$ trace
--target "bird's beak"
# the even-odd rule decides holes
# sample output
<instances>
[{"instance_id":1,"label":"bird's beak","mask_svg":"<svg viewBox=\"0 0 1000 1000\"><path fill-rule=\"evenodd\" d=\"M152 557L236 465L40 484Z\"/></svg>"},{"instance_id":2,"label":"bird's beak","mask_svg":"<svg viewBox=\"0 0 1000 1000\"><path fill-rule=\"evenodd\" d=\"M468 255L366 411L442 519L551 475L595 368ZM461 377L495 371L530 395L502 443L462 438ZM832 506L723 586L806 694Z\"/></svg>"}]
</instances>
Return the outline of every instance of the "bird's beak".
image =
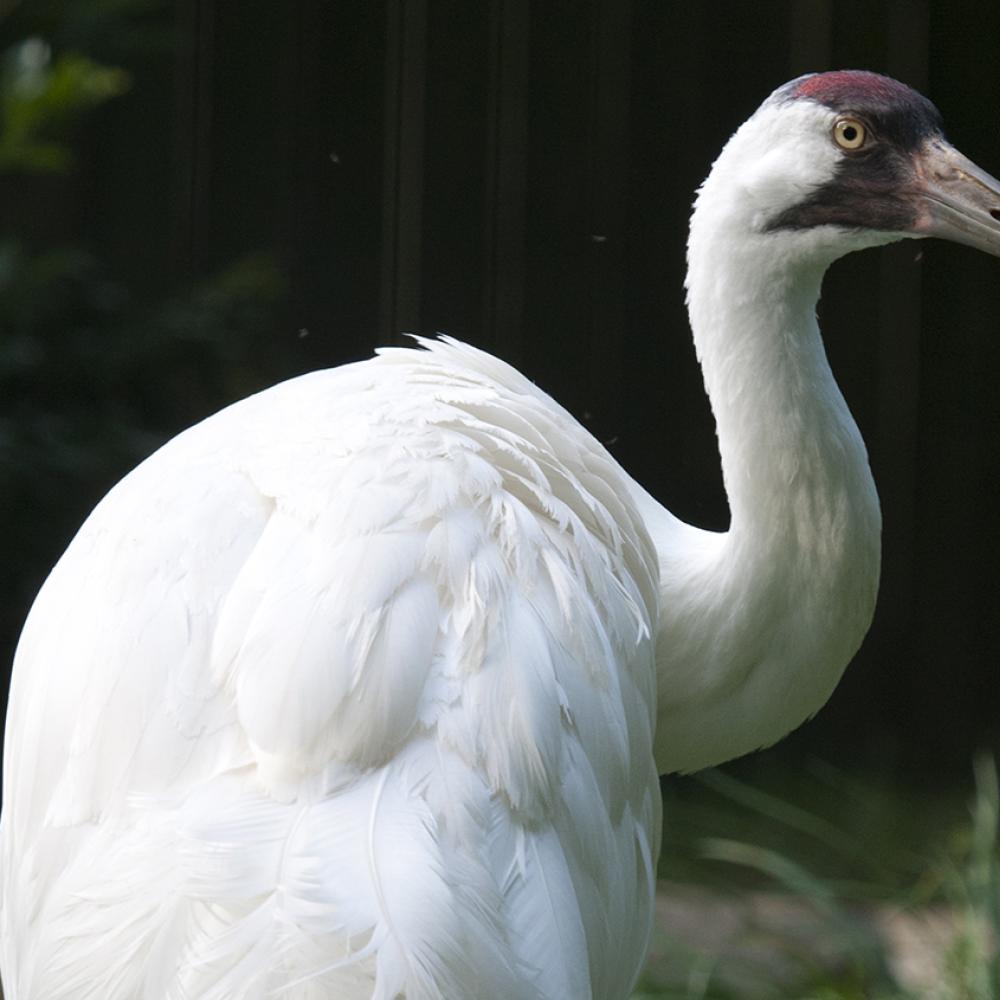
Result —
<instances>
[{"instance_id":1,"label":"bird's beak","mask_svg":"<svg viewBox=\"0 0 1000 1000\"><path fill-rule=\"evenodd\" d=\"M935 138L928 141L913 158L917 176L916 191L920 205L917 220L913 230L916 235L939 237L968 245L1000 257L1000 182L984 171L943 139Z\"/></svg>"}]
</instances>

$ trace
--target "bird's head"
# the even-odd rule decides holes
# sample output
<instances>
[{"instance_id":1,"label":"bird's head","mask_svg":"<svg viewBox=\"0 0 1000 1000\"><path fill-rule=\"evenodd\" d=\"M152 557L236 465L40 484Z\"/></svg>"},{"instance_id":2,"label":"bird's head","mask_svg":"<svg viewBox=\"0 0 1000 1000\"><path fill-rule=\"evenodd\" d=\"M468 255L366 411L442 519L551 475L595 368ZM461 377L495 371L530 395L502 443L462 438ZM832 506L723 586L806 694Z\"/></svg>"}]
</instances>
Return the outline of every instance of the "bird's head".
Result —
<instances>
[{"instance_id":1,"label":"bird's head","mask_svg":"<svg viewBox=\"0 0 1000 1000\"><path fill-rule=\"evenodd\" d=\"M696 211L731 238L743 235L752 252L780 248L781 256L805 258L823 265L849 251L906 237L941 236L1000 256L1000 183L956 150L943 136L941 116L931 102L904 84L869 71L839 71L803 76L777 89L734 135L717 160L697 199Z\"/></svg>"}]
</instances>

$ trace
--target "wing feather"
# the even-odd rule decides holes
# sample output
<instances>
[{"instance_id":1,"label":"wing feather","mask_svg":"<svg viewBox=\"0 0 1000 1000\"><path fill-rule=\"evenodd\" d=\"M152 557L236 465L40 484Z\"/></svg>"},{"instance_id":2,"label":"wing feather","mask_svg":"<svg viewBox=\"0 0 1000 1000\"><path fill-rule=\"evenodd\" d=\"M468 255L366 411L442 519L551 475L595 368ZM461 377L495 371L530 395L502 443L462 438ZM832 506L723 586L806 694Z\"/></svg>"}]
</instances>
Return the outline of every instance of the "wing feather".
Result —
<instances>
[{"instance_id":1,"label":"wing feather","mask_svg":"<svg viewBox=\"0 0 1000 1000\"><path fill-rule=\"evenodd\" d=\"M304 376L235 405L175 439L117 486L96 509L51 575L32 610L17 654L4 768L0 940L8 1000L199 1000L344 997L625 998L644 955L660 811L652 755L656 560L623 478L610 456L549 397L497 359L453 341L434 341L422 351L391 349L374 361Z\"/></svg>"}]
</instances>

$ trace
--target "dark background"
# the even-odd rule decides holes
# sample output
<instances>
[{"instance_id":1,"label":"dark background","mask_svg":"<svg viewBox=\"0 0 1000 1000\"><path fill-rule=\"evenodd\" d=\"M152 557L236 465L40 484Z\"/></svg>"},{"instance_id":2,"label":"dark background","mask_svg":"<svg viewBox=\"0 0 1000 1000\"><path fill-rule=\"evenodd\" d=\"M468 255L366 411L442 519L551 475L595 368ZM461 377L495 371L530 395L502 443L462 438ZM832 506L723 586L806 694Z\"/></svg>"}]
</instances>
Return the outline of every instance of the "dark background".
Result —
<instances>
[{"instance_id":1,"label":"dark background","mask_svg":"<svg viewBox=\"0 0 1000 1000\"><path fill-rule=\"evenodd\" d=\"M922 90L941 107L952 141L986 169L1000 174L1000 4L852 0L702 3L641 0L335 2L254 0L0 0L3 131L0 135L0 566L0 650L7 665L33 593L90 508L120 476L171 434L237 398L289 375L366 356L405 332L447 332L503 355L570 408L663 503L694 524L722 529L727 519L712 422L688 334L682 291L686 224L693 193L726 138L775 86L806 71L849 66L887 72ZM1000 373L1000 263L961 247L909 242L841 261L828 277L819 311L833 367L869 445L885 518L883 582L875 627L827 709L775 752L793 761L806 752L843 766L946 781L965 773L975 750L998 745L1000 617L997 612ZM64 81L68 59L89 59Z\"/></svg>"}]
</instances>

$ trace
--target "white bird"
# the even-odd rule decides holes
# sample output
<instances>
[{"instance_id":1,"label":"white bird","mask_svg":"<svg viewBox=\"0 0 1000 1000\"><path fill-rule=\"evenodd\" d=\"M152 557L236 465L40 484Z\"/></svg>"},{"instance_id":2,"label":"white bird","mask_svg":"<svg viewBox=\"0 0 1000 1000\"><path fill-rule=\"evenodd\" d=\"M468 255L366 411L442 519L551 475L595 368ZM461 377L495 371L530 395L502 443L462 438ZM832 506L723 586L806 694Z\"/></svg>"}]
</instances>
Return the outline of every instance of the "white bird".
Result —
<instances>
[{"instance_id":1,"label":"white bird","mask_svg":"<svg viewBox=\"0 0 1000 1000\"><path fill-rule=\"evenodd\" d=\"M826 362L814 313L824 270L843 253L909 236L941 235L1000 254L1000 185L945 143L934 106L905 86L879 75L849 71L803 77L778 89L729 141L698 194L691 224L687 288L691 324L717 426L732 527L718 534L686 525L657 504L561 406L505 363L450 339L383 351L372 360L295 379L231 406L171 441L115 487L87 520L35 600L16 656L4 764L1 943L6 1000L375 1000L627 998L640 971L650 935L660 824L657 772L698 769L773 743L824 704L871 621L879 571L880 512L863 444Z\"/></svg>"}]
</instances>

